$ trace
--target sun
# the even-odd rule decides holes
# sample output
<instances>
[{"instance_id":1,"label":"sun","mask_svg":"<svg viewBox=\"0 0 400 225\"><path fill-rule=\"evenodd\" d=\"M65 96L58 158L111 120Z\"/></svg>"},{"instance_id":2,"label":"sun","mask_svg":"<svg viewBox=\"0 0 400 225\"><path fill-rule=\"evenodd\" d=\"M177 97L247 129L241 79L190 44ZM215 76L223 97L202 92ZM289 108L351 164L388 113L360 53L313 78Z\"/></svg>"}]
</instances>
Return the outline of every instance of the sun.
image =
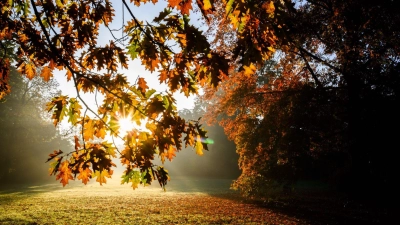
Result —
<instances>
[{"instance_id":1,"label":"sun","mask_svg":"<svg viewBox=\"0 0 400 225\"><path fill-rule=\"evenodd\" d=\"M137 129L138 129L138 125L133 121L129 118L121 118L117 121L119 122L120 129L119 129L121 133L125 133L132 130Z\"/></svg>"}]
</instances>

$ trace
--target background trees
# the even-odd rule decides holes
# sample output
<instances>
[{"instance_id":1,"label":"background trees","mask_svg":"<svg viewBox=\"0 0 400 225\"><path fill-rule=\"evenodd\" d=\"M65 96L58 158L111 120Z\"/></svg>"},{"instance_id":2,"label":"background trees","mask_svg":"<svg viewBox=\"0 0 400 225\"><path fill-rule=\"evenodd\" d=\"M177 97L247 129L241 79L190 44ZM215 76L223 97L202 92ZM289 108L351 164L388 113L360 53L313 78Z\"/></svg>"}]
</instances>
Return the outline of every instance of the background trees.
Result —
<instances>
[{"instance_id":1,"label":"background trees","mask_svg":"<svg viewBox=\"0 0 400 225\"><path fill-rule=\"evenodd\" d=\"M21 76L15 69L11 69L11 74L9 84L12 90L11 93L1 100L0 107L0 140L1 144L0 155L0 178L1 184L11 184L16 182L27 183L31 183L49 181L48 170L48 165L44 163L49 151L60 148L69 147L68 141L62 139L48 118L44 110L46 102L50 97L58 94L58 85L55 80L49 82L45 82L39 77L29 80Z\"/></svg>"},{"instance_id":2,"label":"background trees","mask_svg":"<svg viewBox=\"0 0 400 225\"><path fill-rule=\"evenodd\" d=\"M216 99L209 115L223 113L229 116L222 124L229 135L238 146L242 174L235 185L245 193L257 195L257 189L281 179L288 182L301 178L310 177L332 181L336 186L357 195L387 193L396 194L393 183L395 174L399 171L396 166L397 151L393 151L396 142L392 131L400 124L397 116L399 73L399 57L398 40L399 30L395 25L400 19L393 9L399 4L391 1L367 4L361 1L333 1L261 1L251 4L233 1L222 1L219 15L210 18L221 27L230 27L234 37L220 34L217 27L215 43L219 43L218 47L224 49L233 49L231 56L237 63L237 72L233 72L230 79L221 83L219 91L209 90L206 99ZM273 60L277 63L271 67L271 61L266 61L270 52L277 49ZM224 13L228 15L226 20L217 16ZM271 68L265 72L264 67ZM378 24L386 24L385 28Z\"/></svg>"},{"instance_id":3,"label":"background trees","mask_svg":"<svg viewBox=\"0 0 400 225\"><path fill-rule=\"evenodd\" d=\"M209 125L205 124L203 120L199 120L203 122L203 127L207 132L208 138L204 142L208 144L209 151L204 151L204 155L200 157L193 157L194 152L188 149L179 153L175 159L168 166L170 169L171 174L200 177L234 179L239 175L238 160L238 155L236 152L235 144L227 138L222 127L215 123ZM196 121L204 115L208 104L197 99L194 108L191 110L186 109L178 112L184 119L188 121L192 120Z\"/></svg>"}]
</instances>

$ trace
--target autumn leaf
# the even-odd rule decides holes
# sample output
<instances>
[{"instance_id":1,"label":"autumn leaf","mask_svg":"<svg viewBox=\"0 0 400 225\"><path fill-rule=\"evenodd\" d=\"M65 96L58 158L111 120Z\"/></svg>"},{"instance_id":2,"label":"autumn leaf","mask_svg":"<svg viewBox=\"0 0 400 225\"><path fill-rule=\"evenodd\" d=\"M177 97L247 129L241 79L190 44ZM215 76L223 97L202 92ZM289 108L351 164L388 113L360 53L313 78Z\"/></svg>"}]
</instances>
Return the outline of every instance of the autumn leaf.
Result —
<instances>
[{"instance_id":1,"label":"autumn leaf","mask_svg":"<svg viewBox=\"0 0 400 225\"><path fill-rule=\"evenodd\" d=\"M145 95L146 91L149 87L148 88L147 83L144 78L139 78L138 81L138 88L142 94L143 95Z\"/></svg>"},{"instance_id":2,"label":"autumn leaf","mask_svg":"<svg viewBox=\"0 0 400 225\"><path fill-rule=\"evenodd\" d=\"M190 11L192 8L192 0L182 0L180 9L182 14L185 15L189 15Z\"/></svg>"},{"instance_id":3,"label":"autumn leaf","mask_svg":"<svg viewBox=\"0 0 400 225\"><path fill-rule=\"evenodd\" d=\"M75 150L78 151L81 146L79 142L79 139L76 135L74 136Z\"/></svg>"},{"instance_id":4,"label":"autumn leaf","mask_svg":"<svg viewBox=\"0 0 400 225\"><path fill-rule=\"evenodd\" d=\"M102 145L105 149L106 153L112 156L112 157L116 157L116 148L111 144L105 141L101 143L103 144Z\"/></svg>"},{"instance_id":5,"label":"autumn leaf","mask_svg":"<svg viewBox=\"0 0 400 225\"><path fill-rule=\"evenodd\" d=\"M249 65L251 66L243 66L244 70L244 75L249 76L253 75L255 73L256 69L256 67L252 64Z\"/></svg>"},{"instance_id":6,"label":"autumn leaf","mask_svg":"<svg viewBox=\"0 0 400 225\"><path fill-rule=\"evenodd\" d=\"M58 158L55 158L55 161L51 163L50 162L49 175L55 175L58 171L58 169L61 163L61 160L64 158L62 157Z\"/></svg>"},{"instance_id":7,"label":"autumn leaf","mask_svg":"<svg viewBox=\"0 0 400 225\"><path fill-rule=\"evenodd\" d=\"M229 0L227 4L226 3L226 7L225 9L226 15L228 15L232 12L233 8L233 2L234 4L235 0Z\"/></svg>"},{"instance_id":8,"label":"autumn leaf","mask_svg":"<svg viewBox=\"0 0 400 225\"><path fill-rule=\"evenodd\" d=\"M49 81L52 76L53 78L53 74L51 69L47 66L43 67L40 75L45 81Z\"/></svg>"},{"instance_id":9,"label":"autumn leaf","mask_svg":"<svg viewBox=\"0 0 400 225\"><path fill-rule=\"evenodd\" d=\"M165 109L164 106L164 102L156 98L155 98L148 104L147 109L147 110L149 117L155 119L159 114L160 113Z\"/></svg>"},{"instance_id":10,"label":"autumn leaf","mask_svg":"<svg viewBox=\"0 0 400 225\"><path fill-rule=\"evenodd\" d=\"M64 119L63 118L67 113L67 109L66 105L68 104L67 99L69 97L64 96L60 96L52 99L53 100L46 105L46 109L48 112L53 111L52 117L53 121L53 123L55 126L60 122Z\"/></svg>"},{"instance_id":11,"label":"autumn leaf","mask_svg":"<svg viewBox=\"0 0 400 225\"><path fill-rule=\"evenodd\" d=\"M172 161L172 159L176 156L175 151L176 153L176 149L173 145L169 145L168 152L167 150L166 158L170 160L168 161Z\"/></svg>"},{"instance_id":12,"label":"autumn leaf","mask_svg":"<svg viewBox=\"0 0 400 225\"><path fill-rule=\"evenodd\" d=\"M135 170L131 170L129 173L125 174L123 174L121 178L122 178L121 184L129 183L130 182L132 183L131 187L134 189L138 188L138 186L141 182L141 175L140 171Z\"/></svg>"},{"instance_id":13,"label":"autumn leaf","mask_svg":"<svg viewBox=\"0 0 400 225\"><path fill-rule=\"evenodd\" d=\"M74 125L78 122L78 118L80 118L81 109L82 109L81 105L79 103L75 98L71 98L69 101L68 116L68 122L69 122L73 125Z\"/></svg>"},{"instance_id":14,"label":"autumn leaf","mask_svg":"<svg viewBox=\"0 0 400 225\"><path fill-rule=\"evenodd\" d=\"M87 184L91 177L92 172L87 166L85 169L81 168L79 168L79 173L78 180L82 180L82 183Z\"/></svg>"},{"instance_id":15,"label":"autumn leaf","mask_svg":"<svg viewBox=\"0 0 400 225\"><path fill-rule=\"evenodd\" d=\"M94 128L94 124L93 120L89 119L85 119L84 123L83 127L84 125L83 132L83 137L85 141L88 140L93 139L94 134L95 130Z\"/></svg>"},{"instance_id":16,"label":"autumn leaf","mask_svg":"<svg viewBox=\"0 0 400 225\"><path fill-rule=\"evenodd\" d=\"M170 8L171 7L175 7L179 10L180 10L183 15L188 15L190 11L191 8L192 10L192 0L168 0Z\"/></svg>"},{"instance_id":17,"label":"autumn leaf","mask_svg":"<svg viewBox=\"0 0 400 225\"><path fill-rule=\"evenodd\" d=\"M69 165L68 161L64 161L63 163L62 161L60 168L57 170L59 171L56 177L56 180L59 180L60 178L60 183L64 184L62 185L64 186L68 184L69 182L69 180L73 180L73 178L71 170L69 167Z\"/></svg>"},{"instance_id":18,"label":"autumn leaf","mask_svg":"<svg viewBox=\"0 0 400 225\"><path fill-rule=\"evenodd\" d=\"M159 79L160 83L161 83L165 82L165 84L168 77L167 72L168 71L162 70L159 75Z\"/></svg>"},{"instance_id":19,"label":"autumn leaf","mask_svg":"<svg viewBox=\"0 0 400 225\"><path fill-rule=\"evenodd\" d=\"M268 14L270 14L274 13L275 9L275 7L273 1L269 1L271 2L265 2L262 6L263 10L264 8Z\"/></svg>"},{"instance_id":20,"label":"autumn leaf","mask_svg":"<svg viewBox=\"0 0 400 225\"><path fill-rule=\"evenodd\" d=\"M34 64L32 63L25 63L25 62L19 67L19 71L23 74L25 74L27 78L31 80L32 79L35 77L36 73L36 68Z\"/></svg>"},{"instance_id":21,"label":"autumn leaf","mask_svg":"<svg viewBox=\"0 0 400 225\"><path fill-rule=\"evenodd\" d=\"M67 81L70 81L73 75L71 71L69 70L67 70L66 77L67 77Z\"/></svg>"},{"instance_id":22,"label":"autumn leaf","mask_svg":"<svg viewBox=\"0 0 400 225\"><path fill-rule=\"evenodd\" d=\"M100 183L101 186L104 183L106 183L106 177L109 178L111 178L112 170L109 171L111 171L111 175L107 170L102 170L101 172L97 170L95 170L95 172L93 176L94 177L92 178L97 177L96 181Z\"/></svg>"},{"instance_id":23,"label":"autumn leaf","mask_svg":"<svg viewBox=\"0 0 400 225\"><path fill-rule=\"evenodd\" d=\"M201 156L204 154L203 151L203 144L202 144L200 135L198 135L196 139L195 150L196 150L196 154L197 154Z\"/></svg>"},{"instance_id":24,"label":"autumn leaf","mask_svg":"<svg viewBox=\"0 0 400 225\"><path fill-rule=\"evenodd\" d=\"M169 4L169 6L173 7L177 7L182 1L183 0L168 0Z\"/></svg>"},{"instance_id":25,"label":"autumn leaf","mask_svg":"<svg viewBox=\"0 0 400 225\"><path fill-rule=\"evenodd\" d=\"M61 150L54 150L54 152L50 154L49 153L49 157L46 162L48 162L57 156L63 153Z\"/></svg>"}]
</instances>

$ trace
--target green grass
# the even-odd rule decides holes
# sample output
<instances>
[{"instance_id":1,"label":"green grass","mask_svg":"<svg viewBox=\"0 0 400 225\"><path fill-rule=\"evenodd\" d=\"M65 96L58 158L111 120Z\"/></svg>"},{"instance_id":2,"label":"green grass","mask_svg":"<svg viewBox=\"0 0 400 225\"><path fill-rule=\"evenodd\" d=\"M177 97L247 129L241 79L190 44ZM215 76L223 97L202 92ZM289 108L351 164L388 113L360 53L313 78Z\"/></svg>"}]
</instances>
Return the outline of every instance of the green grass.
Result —
<instances>
[{"instance_id":1,"label":"green grass","mask_svg":"<svg viewBox=\"0 0 400 225\"><path fill-rule=\"evenodd\" d=\"M129 186L110 182L100 187L96 182L86 185L75 183L64 188L59 184L36 186L25 188L18 187L10 188L4 191L0 191L0 224L306 224L297 218L243 201L229 189L230 180L178 179L168 184L166 193L157 184L147 187L141 187L133 191Z\"/></svg>"}]
</instances>

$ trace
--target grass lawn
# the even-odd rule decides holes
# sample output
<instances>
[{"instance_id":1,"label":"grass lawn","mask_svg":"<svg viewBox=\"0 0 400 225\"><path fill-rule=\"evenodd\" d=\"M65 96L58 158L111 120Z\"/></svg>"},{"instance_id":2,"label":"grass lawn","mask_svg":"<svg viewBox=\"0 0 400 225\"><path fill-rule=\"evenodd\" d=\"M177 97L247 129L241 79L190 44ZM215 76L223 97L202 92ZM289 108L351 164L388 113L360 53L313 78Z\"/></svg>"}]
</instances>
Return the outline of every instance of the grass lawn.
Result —
<instances>
[{"instance_id":1,"label":"grass lawn","mask_svg":"<svg viewBox=\"0 0 400 225\"><path fill-rule=\"evenodd\" d=\"M234 192L229 190L230 180L192 179L177 178L169 183L165 193L156 183L148 187L141 187L133 191L128 185L120 185L118 180L108 180L107 184L101 186L97 183L91 183L85 186L75 181L63 188L60 184L55 184L26 187L9 187L4 190L0 190L0 224L380 224L386 221L385 211L368 212L369 208L362 207L351 202L344 206L342 201L335 201L309 197L276 199L260 204L242 199Z\"/></svg>"}]
</instances>

